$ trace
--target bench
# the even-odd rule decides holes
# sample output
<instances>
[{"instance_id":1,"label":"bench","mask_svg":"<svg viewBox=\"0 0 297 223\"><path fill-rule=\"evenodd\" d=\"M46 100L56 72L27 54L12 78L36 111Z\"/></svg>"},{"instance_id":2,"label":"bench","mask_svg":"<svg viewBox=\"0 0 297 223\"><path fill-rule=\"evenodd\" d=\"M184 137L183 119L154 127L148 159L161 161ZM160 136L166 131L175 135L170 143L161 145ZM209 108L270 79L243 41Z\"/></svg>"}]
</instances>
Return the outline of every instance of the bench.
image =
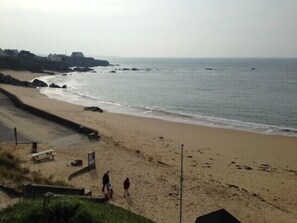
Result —
<instances>
[{"instance_id":1,"label":"bench","mask_svg":"<svg viewBox=\"0 0 297 223\"><path fill-rule=\"evenodd\" d=\"M32 154L31 157L33 161L37 161L48 158L54 160L54 156L56 155L52 149L48 150L37 153Z\"/></svg>"}]
</instances>

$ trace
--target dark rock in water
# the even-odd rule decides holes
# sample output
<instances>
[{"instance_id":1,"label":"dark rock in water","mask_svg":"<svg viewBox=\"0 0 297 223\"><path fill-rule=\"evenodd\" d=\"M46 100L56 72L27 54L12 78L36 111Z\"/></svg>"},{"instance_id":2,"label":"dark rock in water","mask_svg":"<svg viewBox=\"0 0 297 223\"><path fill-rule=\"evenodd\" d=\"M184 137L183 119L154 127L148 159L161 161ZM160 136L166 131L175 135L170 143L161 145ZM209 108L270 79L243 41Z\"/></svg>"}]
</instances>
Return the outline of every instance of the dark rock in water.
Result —
<instances>
[{"instance_id":1,"label":"dark rock in water","mask_svg":"<svg viewBox=\"0 0 297 223\"><path fill-rule=\"evenodd\" d=\"M31 83L36 87L48 87L48 84L43 81L42 81L38 79L33 79L35 80Z\"/></svg>"},{"instance_id":2,"label":"dark rock in water","mask_svg":"<svg viewBox=\"0 0 297 223\"><path fill-rule=\"evenodd\" d=\"M68 87L65 85L63 85L62 88L65 89Z\"/></svg>"},{"instance_id":3,"label":"dark rock in water","mask_svg":"<svg viewBox=\"0 0 297 223\"><path fill-rule=\"evenodd\" d=\"M124 68L121 70L126 71L131 70L127 68Z\"/></svg>"},{"instance_id":4,"label":"dark rock in water","mask_svg":"<svg viewBox=\"0 0 297 223\"><path fill-rule=\"evenodd\" d=\"M130 69L133 71L140 71L140 69L134 68Z\"/></svg>"},{"instance_id":5,"label":"dark rock in water","mask_svg":"<svg viewBox=\"0 0 297 223\"><path fill-rule=\"evenodd\" d=\"M62 88L60 86L53 83L49 85L49 87L54 88Z\"/></svg>"},{"instance_id":6,"label":"dark rock in water","mask_svg":"<svg viewBox=\"0 0 297 223\"><path fill-rule=\"evenodd\" d=\"M117 73L115 72L117 71L114 70L110 71L110 73Z\"/></svg>"},{"instance_id":7,"label":"dark rock in water","mask_svg":"<svg viewBox=\"0 0 297 223\"><path fill-rule=\"evenodd\" d=\"M206 70L211 71L215 70L212 68L203 68Z\"/></svg>"},{"instance_id":8,"label":"dark rock in water","mask_svg":"<svg viewBox=\"0 0 297 223\"><path fill-rule=\"evenodd\" d=\"M84 110L87 111L99 112L102 113L103 111L101 108L93 106L89 107L85 107Z\"/></svg>"},{"instance_id":9,"label":"dark rock in water","mask_svg":"<svg viewBox=\"0 0 297 223\"><path fill-rule=\"evenodd\" d=\"M256 68L251 68L251 70L256 70Z\"/></svg>"},{"instance_id":10,"label":"dark rock in water","mask_svg":"<svg viewBox=\"0 0 297 223\"><path fill-rule=\"evenodd\" d=\"M67 76L67 74L65 73L63 73L62 76Z\"/></svg>"},{"instance_id":11,"label":"dark rock in water","mask_svg":"<svg viewBox=\"0 0 297 223\"><path fill-rule=\"evenodd\" d=\"M81 72L87 72L92 71L94 70L88 67L77 67L73 69L72 70L72 71Z\"/></svg>"}]
</instances>

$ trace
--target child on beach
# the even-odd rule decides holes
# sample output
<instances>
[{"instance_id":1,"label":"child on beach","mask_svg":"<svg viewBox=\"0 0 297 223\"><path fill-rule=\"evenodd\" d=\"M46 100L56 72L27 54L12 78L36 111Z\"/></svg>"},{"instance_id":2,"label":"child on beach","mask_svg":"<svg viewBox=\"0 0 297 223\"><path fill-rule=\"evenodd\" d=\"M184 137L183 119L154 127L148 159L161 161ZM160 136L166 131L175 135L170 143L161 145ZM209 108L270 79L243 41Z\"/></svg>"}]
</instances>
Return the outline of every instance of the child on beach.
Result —
<instances>
[{"instance_id":1,"label":"child on beach","mask_svg":"<svg viewBox=\"0 0 297 223\"><path fill-rule=\"evenodd\" d=\"M113 193L113 189L110 182L106 185L107 189L107 192L108 190L107 195L109 199L112 199L114 191Z\"/></svg>"}]
</instances>

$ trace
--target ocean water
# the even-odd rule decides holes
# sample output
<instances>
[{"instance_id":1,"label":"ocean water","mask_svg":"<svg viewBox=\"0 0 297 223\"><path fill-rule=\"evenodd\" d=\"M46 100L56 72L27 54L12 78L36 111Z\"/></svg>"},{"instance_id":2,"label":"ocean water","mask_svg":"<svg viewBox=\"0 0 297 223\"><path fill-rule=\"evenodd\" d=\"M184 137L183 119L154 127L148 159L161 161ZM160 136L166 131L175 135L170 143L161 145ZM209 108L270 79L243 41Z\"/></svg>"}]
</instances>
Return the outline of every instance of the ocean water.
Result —
<instances>
[{"instance_id":1,"label":"ocean water","mask_svg":"<svg viewBox=\"0 0 297 223\"><path fill-rule=\"evenodd\" d=\"M101 67L96 67L94 72L79 73L75 72L65 75L47 76L39 78L49 83L55 83L59 85L67 85L67 89L57 89L45 88L40 91L52 98L87 106L98 106L108 111L163 119L173 121L227 128L233 128L272 134L281 134L297 136L297 59L257 58L224 59L180 58L110 58L109 62L119 66ZM136 71L122 70L124 68L136 68L141 69ZM111 73L114 69L115 73Z\"/></svg>"}]
</instances>

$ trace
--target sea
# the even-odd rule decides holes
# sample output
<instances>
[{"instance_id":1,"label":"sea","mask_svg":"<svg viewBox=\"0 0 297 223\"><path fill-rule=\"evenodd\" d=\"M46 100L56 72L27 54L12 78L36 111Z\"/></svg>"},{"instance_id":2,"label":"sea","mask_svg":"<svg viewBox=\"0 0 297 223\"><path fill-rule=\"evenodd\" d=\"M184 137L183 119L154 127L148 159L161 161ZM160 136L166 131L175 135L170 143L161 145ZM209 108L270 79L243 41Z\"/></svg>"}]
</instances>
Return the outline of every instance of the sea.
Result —
<instances>
[{"instance_id":1,"label":"sea","mask_svg":"<svg viewBox=\"0 0 297 223\"><path fill-rule=\"evenodd\" d=\"M60 85L66 85L67 89L46 88L40 89L42 93L52 98L84 106L97 106L106 111L131 115L161 119L170 121L224 128L229 128L268 134L277 134L293 136L297 137L297 58L133 58L113 57L108 59L112 66L104 67L94 67L93 71L80 73L76 72L40 77L43 81Z\"/></svg>"}]
</instances>

